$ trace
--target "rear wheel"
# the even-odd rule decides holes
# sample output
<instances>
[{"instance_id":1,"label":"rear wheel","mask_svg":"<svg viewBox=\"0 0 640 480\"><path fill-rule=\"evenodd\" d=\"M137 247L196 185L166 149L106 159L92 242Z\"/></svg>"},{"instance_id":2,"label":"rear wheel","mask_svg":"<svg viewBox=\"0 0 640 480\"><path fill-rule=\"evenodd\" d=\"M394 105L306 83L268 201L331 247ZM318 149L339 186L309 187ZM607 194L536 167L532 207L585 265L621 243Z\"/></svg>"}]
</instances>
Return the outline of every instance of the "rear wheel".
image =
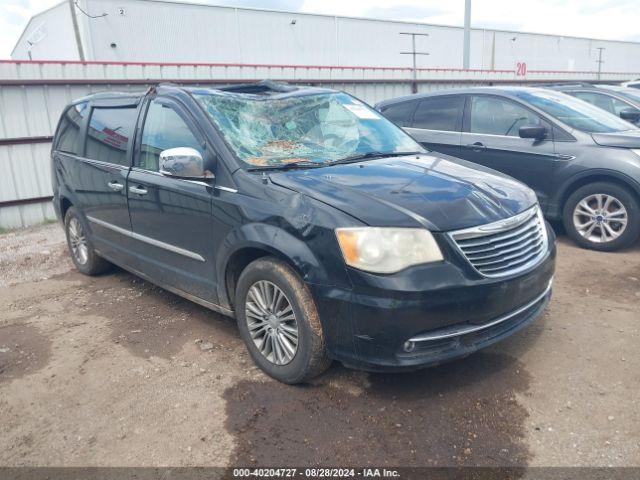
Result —
<instances>
[{"instance_id":1,"label":"rear wheel","mask_svg":"<svg viewBox=\"0 0 640 480\"><path fill-rule=\"evenodd\" d=\"M102 273L110 268L111 264L104 259L97 255L88 236L88 232L79 216L75 207L70 207L65 214L65 231L69 250L72 259L77 269L82 273L88 275L94 275Z\"/></svg>"},{"instance_id":2,"label":"rear wheel","mask_svg":"<svg viewBox=\"0 0 640 480\"><path fill-rule=\"evenodd\" d=\"M303 382L310 379L326 370L330 364L325 345L323 332L314 302L305 284L288 265L272 257L267 257L256 260L247 266L238 280L235 303L237 318L240 332L250 354L255 362L261 369L274 378L285 383L293 384Z\"/></svg>"},{"instance_id":3,"label":"rear wheel","mask_svg":"<svg viewBox=\"0 0 640 480\"><path fill-rule=\"evenodd\" d=\"M568 235L580 245L586 248L603 251L615 251L629 246L637 239L640 232L640 211L637 200L632 193L622 186L607 182L596 182L582 187L575 191L566 202L563 213L563 222Z\"/></svg>"}]
</instances>

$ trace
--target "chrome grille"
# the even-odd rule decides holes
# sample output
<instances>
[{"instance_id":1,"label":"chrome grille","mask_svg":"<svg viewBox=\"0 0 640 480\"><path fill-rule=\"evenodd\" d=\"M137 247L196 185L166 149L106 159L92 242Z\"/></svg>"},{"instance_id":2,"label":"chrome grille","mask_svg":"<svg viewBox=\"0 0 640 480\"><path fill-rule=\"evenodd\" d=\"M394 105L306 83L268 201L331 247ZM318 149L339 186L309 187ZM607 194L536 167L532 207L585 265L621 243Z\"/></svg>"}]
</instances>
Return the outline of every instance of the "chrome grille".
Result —
<instances>
[{"instance_id":1,"label":"chrome grille","mask_svg":"<svg viewBox=\"0 0 640 480\"><path fill-rule=\"evenodd\" d=\"M514 274L524 270L536 264L545 254L547 247L547 236L545 224L539 207L535 206L525 212L501 221L477 227L451 232L450 235L459 249L474 268L478 272L487 277L499 277Z\"/></svg>"}]
</instances>

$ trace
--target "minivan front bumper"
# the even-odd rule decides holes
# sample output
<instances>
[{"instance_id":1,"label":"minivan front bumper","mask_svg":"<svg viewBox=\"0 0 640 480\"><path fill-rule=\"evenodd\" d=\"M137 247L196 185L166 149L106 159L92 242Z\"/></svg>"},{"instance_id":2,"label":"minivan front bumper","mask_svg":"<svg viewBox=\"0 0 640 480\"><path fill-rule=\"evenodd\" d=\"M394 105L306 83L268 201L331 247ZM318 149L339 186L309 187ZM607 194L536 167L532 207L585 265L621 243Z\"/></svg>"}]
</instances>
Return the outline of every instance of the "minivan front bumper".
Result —
<instances>
[{"instance_id":1,"label":"minivan front bumper","mask_svg":"<svg viewBox=\"0 0 640 480\"><path fill-rule=\"evenodd\" d=\"M422 368L465 356L509 336L528 325L542 313L551 298L556 251L553 231L547 226L549 233L548 250L537 265L515 276L496 279L477 276L454 263L445 262L441 264L412 268L393 276L376 276L353 270L349 271L354 286L351 291L332 287L310 285L323 325L329 352L332 357L350 367L374 371L389 371Z\"/></svg>"}]
</instances>

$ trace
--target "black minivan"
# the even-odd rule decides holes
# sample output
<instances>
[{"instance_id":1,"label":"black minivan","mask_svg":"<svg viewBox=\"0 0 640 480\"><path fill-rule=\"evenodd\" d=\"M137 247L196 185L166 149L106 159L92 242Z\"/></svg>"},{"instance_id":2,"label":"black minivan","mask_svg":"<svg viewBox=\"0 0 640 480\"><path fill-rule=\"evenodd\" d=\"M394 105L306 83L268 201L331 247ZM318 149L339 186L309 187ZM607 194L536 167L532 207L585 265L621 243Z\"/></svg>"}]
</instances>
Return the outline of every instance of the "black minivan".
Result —
<instances>
[{"instance_id":1,"label":"black minivan","mask_svg":"<svg viewBox=\"0 0 640 480\"><path fill-rule=\"evenodd\" d=\"M52 148L54 206L64 225L72 258L79 271L90 275L100 273L113 263L167 289L218 312L235 317L252 358L268 374L286 383L302 382L322 372L334 358L352 367L370 370L391 370L423 367L465 355L514 333L537 317L549 302L555 261L555 236L544 220L532 189L489 169L461 164L445 155L429 153L379 113L346 93L263 82L216 89L160 85L143 94L100 93L75 101L63 112Z\"/></svg>"}]
</instances>

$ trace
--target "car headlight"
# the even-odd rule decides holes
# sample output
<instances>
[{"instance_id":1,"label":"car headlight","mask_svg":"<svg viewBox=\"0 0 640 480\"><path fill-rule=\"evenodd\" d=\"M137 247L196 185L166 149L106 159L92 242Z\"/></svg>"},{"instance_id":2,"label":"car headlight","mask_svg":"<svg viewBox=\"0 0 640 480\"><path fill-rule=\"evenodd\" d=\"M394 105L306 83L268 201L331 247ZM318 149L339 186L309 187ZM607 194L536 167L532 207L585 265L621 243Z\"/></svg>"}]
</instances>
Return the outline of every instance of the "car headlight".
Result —
<instances>
[{"instance_id":1,"label":"car headlight","mask_svg":"<svg viewBox=\"0 0 640 480\"><path fill-rule=\"evenodd\" d=\"M375 273L395 273L410 266L439 261L443 260L441 250L430 232L424 229L400 228L358 227L354 228L336 228L336 234L345 262L352 267Z\"/></svg>"},{"instance_id":2,"label":"car headlight","mask_svg":"<svg viewBox=\"0 0 640 480\"><path fill-rule=\"evenodd\" d=\"M640 156L640 149L631 149L632 152L639 156Z\"/></svg>"}]
</instances>

